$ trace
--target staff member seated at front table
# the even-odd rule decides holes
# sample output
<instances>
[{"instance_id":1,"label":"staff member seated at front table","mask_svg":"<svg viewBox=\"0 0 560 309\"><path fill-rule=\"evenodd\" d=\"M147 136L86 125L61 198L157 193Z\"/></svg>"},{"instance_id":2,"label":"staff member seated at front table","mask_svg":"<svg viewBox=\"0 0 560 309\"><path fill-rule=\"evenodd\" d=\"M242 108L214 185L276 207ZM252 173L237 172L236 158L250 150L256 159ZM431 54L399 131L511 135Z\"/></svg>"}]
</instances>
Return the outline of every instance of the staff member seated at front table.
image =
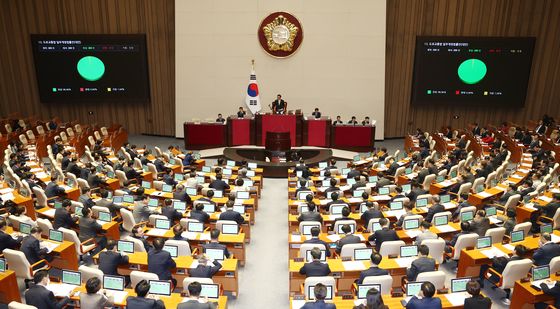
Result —
<instances>
[{"instance_id":1,"label":"staff member seated at front table","mask_svg":"<svg viewBox=\"0 0 560 309\"><path fill-rule=\"evenodd\" d=\"M272 102L272 109L275 114L285 114L287 110L287 102L285 102L280 94L278 94L276 100Z\"/></svg>"},{"instance_id":2,"label":"staff member seated at front table","mask_svg":"<svg viewBox=\"0 0 560 309\"><path fill-rule=\"evenodd\" d=\"M246 114L246 113L243 108L244 107L239 107L239 109L237 113L237 117L240 118L244 118Z\"/></svg>"},{"instance_id":3,"label":"staff member seated at front table","mask_svg":"<svg viewBox=\"0 0 560 309\"><path fill-rule=\"evenodd\" d=\"M321 117L321 111L320 113L319 108L315 108L313 114L312 112L312 116L316 119L322 118Z\"/></svg>"},{"instance_id":4,"label":"staff member seated at front table","mask_svg":"<svg viewBox=\"0 0 560 309\"><path fill-rule=\"evenodd\" d=\"M314 247L311 251L311 256L313 260L310 262L304 264L298 272L302 275L306 275L306 277L315 277L328 276L331 272L328 264L320 261L322 253L320 248Z\"/></svg>"}]
</instances>

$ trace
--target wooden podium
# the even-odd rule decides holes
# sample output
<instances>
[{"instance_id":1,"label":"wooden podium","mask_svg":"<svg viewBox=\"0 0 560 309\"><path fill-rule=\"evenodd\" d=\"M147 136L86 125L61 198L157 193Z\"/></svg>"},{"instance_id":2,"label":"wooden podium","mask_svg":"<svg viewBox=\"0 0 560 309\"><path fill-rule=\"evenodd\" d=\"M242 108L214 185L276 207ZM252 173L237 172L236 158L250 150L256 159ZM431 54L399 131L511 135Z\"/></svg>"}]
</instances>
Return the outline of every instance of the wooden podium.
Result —
<instances>
[{"instance_id":1,"label":"wooden podium","mask_svg":"<svg viewBox=\"0 0 560 309\"><path fill-rule=\"evenodd\" d=\"M291 147L291 141L290 132L266 132L265 149L269 151L280 151L285 152L290 151Z\"/></svg>"}]
</instances>

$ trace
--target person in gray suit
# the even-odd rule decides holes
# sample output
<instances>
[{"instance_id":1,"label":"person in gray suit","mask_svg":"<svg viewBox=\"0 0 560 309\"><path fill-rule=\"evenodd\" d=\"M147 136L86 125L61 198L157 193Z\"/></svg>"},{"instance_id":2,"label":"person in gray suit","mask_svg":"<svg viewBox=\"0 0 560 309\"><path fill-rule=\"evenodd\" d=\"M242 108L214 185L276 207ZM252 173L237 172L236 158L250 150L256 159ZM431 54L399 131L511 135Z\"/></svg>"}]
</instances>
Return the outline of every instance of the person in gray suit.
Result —
<instances>
[{"instance_id":1,"label":"person in gray suit","mask_svg":"<svg viewBox=\"0 0 560 309\"><path fill-rule=\"evenodd\" d=\"M143 199L141 201L137 201L133 209L133 215L136 223L148 221L149 220L149 216L154 213L149 209L148 203L148 199L149 199L148 195L145 195Z\"/></svg>"},{"instance_id":2,"label":"person in gray suit","mask_svg":"<svg viewBox=\"0 0 560 309\"><path fill-rule=\"evenodd\" d=\"M421 245L423 240L432 239L437 239L438 235L434 233L429 230L432 225L430 222L426 221L422 221L420 225L420 230L422 233L417 236L416 239L415 244L417 245Z\"/></svg>"},{"instance_id":3,"label":"person in gray suit","mask_svg":"<svg viewBox=\"0 0 560 309\"><path fill-rule=\"evenodd\" d=\"M352 230L350 226L351 225L345 224L341 228L345 235L344 237L337 241L336 249L336 253L340 253L343 246L347 244L351 244L360 243L361 241L360 237L357 236L352 234Z\"/></svg>"},{"instance_id":4,"label":"person in gray suit","mask_svg":"<svg viewBox=\"0 0 560 309\"><path fill-rule=\"evenodd\" d=\"M106 296L104 289L100 294L101 283L100 279L96 277L92 277L86 281L86 289L87 293L80 293L80 307L85 308L97 308L112 307L114 304L114 300L113 296Z\"/></svg>"},{"instance_id":5,"label":"person in gray suit","mask_svg":"<svg viewBox=\"0 0 560 309\"><path fill-rule=\"evenodd\" d=\"M106 237L98 234L103 233L102 227L96 220L92 218L92 209L83 207L82 212L83 216L79 220L79 227L80 229L79 234L79 238L81 242L85 242L89 239L94 238L97 244L97 246L92 252L93 255L97 253L106 247L107 241Z\"/></svg>"},{"instance_id":6,"label":"person in gray suit","mask_svg":"<svg viewBox=\"0 0 560 309\"><path fill-rule=\"evenodd\" d=\"M200 292L201 294L202 287L200 283L196 281L189 283L188 290L189 294L188 301L179 304L177 309L213 309L217 308L217 303L213 302L208 302L207 297L200 297Z\"/></svg>"},{"instance_id":7,"label":"person in gray suit","mask_svg":"<svg viewBox=\"0 0 560 309\"><path fill-rule=\"evenodd\" d=\"M477 210L476 215L471 224L471 230L476 233L480 236L485 236L486 231L490 228L490 222L489 218L486 217L486 212L483 210Z\"/></svg>"},{"instance_id":8,"label":"person in gray suit","mask_svg":"<svg viewBox=\"0 0 560 309\"><path fill-rule=\"evenodd\" d=\"M425 272L435 271L436 263L434 259L428 257L429 253L429 248L425 245L420 245L418 249L419 255L417 259L412 262L411 267L407 271L407 277L409 281L416 281L418 274Z\"/></svg>"}]
</instances>

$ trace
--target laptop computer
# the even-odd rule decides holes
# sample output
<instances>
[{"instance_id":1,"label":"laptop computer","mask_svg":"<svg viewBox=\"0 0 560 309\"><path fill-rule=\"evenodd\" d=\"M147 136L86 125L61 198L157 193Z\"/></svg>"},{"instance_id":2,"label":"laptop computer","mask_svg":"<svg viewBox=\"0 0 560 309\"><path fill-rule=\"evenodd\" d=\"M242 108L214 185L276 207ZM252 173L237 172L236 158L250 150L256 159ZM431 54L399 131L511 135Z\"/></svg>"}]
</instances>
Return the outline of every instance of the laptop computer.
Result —
<instances>
[{"instance_id":1,"label":"laptop computer","mask_svg":"<svg viewBox=\"0 0 560 309\"><path fill-rule=\"evenodd\" d=\"M325 300L332 300L333 298L333 287L329 285L326 286L327 290ZM312 286L308 286L308 296L309 300L315 300L314 285Z\"/></svg>"},{"instance_id":2,"label":"laptop computer","mask_svg":"<svg viewBox=\"0 0 560 309\"><path fill-rule=\"evenodd\" d=\"M473 279L471 278L458 278L454 279L451 279L451 293L456 293L465 292L467 288L467 283L471 281Z\"/></svg>"},{"instance_id":3,"label":"laptop computer","mask_svg":"<svg viewBox=\"0 0 560 309\"><path fill-rule=\"evenodd\" d=\"M119 204L123 203L123 196L114 196L112 199L113 203L115 204Z\"/></svg>"},{"instance_id":4,"label":"laptop computer","mask_svg":"<svg viewBox=\"0 0 560 309\"><path fill-rule=\"evenodd\" d=\"M486 213L486 217L488 217L492 216L497 215L497 208L495 207L487 207L485 210Z\"/></svg>"},{"instance_id":5,"label":"laptop computer","mask_svg":"<svg viewBox=\"0 0 560 309\"><path fill-rule=\"evenodd\" d=\"M62 283L67 284L75 285L77 286L81 285L81 273L78 271L62 270Z\"/></svg>"},{"instance_id":6,"label":"laptop computer","mask_svg":"<svg viewBox=\"0 0 560 309\"><path fill-rule=\"evenodd\" d=\"M341 215L344 208L344 207L348 207L344 204L334 204L330 206L330 210L332 215Z\"/></svg>"},{"instance_id":7,"label":"laptop computer","mask_svg":"<svg viewBox=\"0 0 560 309\"><path fill-rule=\"evenodd\" d=\"M5 259L1 258L0 259L0 272L5 272L6 268L6 263Z\"/></svg>"},{"instance_id":8,"label":"laptop computer","mask_svg":"<svg viewBox=\"0 0 560 309\"><path fill-rule=\"evenodd\" d=\"M223 191L217 190L213 190L214 194L213 198L222 198L223 196Z\"/></svg>"},{"instance_id":9,"label":"laptop computer","mask_svg":"<svg viewBox=\"0 0 560 309\"><path fill-rule=\"evenodd\" d=\"M340 234L345 234L343 230L342 232L342 229L344 225L345 224L339 224L338 227L337 233ZM356 226L353 224L349 224L349 225L351 229L350 233L355 233Z\"/></svg>"},{"instance_id":10,"label":"laptop computer","mask_svg":"<svg viewBox=\"0 0 560 309\"><path fill-rule=\"evenodd\" d=\"M218 299L219 297L219 285L217 284L211 284L201 283L201 289L200 296L202 297L206 297L209 299Z\"/></svg>"},{"instance_id":11,"label":"laptop computer","mask_svg":"<svg viewBox=\"0 0 560 309\"><path fill-rule=\"evenodd\" d=\"M464 222L473 220L474 216L474 212L472 211L466 211L461 213L461 222Z\"/></svg>"},{"instance_id":12,"label":"laptop computer","mask_svg":"<svg viewBox=\"0 0 560 309\"><path fill-rule=\"evenodd\" d=\"M447 203L451 201L451 196L448 194L444 194L446 195L440 195L440 203L445 204L443 203Z\"/></svg>"},{"instance_id":13,"label":"laptop computer","mask_svg":"<svg viewBox=\"0 0 560 309\"><path fill-rule=\"evenodd\" d=\"M390 189L387 187L382 187L378 189L379 196L380 195L388 195L390 193Z\"/></svg>"},{"instance_id":14,"label":"laptop computer","mask_svg":"<svg viewBox=\"0 0 560 309\"><path fill-rule=\"evenodd\" d=\"M235 235L239 233L239 226L236 224L222 224L222 233L225 234L233 234Z\"/></svg>"},{"instance_id":15,"label":"laptop computer","mask_svg":"<svg viewBox=\"0 0 560 309\"><path fill-rule=\"evenodd\" d=\"M550 265L545 265L543 266L534 266L532 269L532 280L530 281L536 281L548 279L550 278Z\"/></svg>"},{"instance_id":16,"label":"laptop computer","mask_svg":"<svg viewBox=\"0 0 560 309\"><path fill-rule=\"evenodd\" d=\"M200 222L188 221L187 224L187 231L192 232L202 233L204 230L204 224Z\"/></svg>"},{"instance_id":17,"label":"laptop computer","mask_svg":"<svg viewBox=\"0 0 560 309\"><path fill-rule=\"evenodd\" d=\"M298 192L297 200L298 199L299 200L306 200L307 195L309 194L313 196L313 192L311 191L302 191Z\"/></svg>"},{"instance_id":18,"label":"laptop computer","mask_svg":"<svg viewBox=\"0 0 560 309\"><path fill-rule=\"evenodd\" d=\"M412 297L413 296L418 295L421 289L421 285L425 282L410 282L406 284L406 294L408 297Z\"/></svg>"},{"instance_id":19,"label":"laptop computer","mask_svg":"<svg viewBox=\"0 0 560 309\"><path fill-rule=\"evenodd\" d=\"M151 189L151 183L148 181L142 181L142 182L141 186L145 189Z\"/></svg>"},{"instance_id":20,"label":"laptop computer","mask_svg":"<svg viewBox=\"0 0 560 309\"><path fill-rule=\"evenodd\" d=\"M405 184L401 186L404 193L409 193L411 190L411 184Z\"/></svg>"},{"instance_id":21,"label":"laptop computer","mask_svg":"<svg viewBox=\"0 0 560 309\"><path fill-rule=\"evenodd\" d=\"M106 222L110 222L112 221L112 217L110 212L104 212L100 211L99 213L98 211L98 220L101 221Z\"/></svg>"},{"instance_id":22,"label":"laptop computer","mask_svg":"<svg viewBox=\"0 0 560 309\"><path fill-rule=\"evenodd\" d=\"M234 205L233 207L233 211L237 212L241 214L245 214L245 206L241 205Z\"/></svg>"},{"instance_id":23,"label":"laptop computer","mask_svg":"<svg viewBox=\"0 0 560 309\"><path fill-rule=\"evenodd\" d=\"M134 197L131 195L123 195L123 202L128 203L134 203Z\"/></svg>"},{"instance_id":24,"label":"laptop computer","mask_svg":"<svg viewBox=\"0 0 560 309\"><path fill-rule=\"evenodd\" d=\"M205 254L209 257L214 260L222 261L225 260L224 250L220 249L216 249L206 248L204 251Z\"/></svg>"},{"instance_id":25,"label":"laptop computer","mask_svg":"<svg viewBox=\"0 0 560 309\"><path fill-rule=\"evenodd\" d=\"M416 200L416 208L427 207L428 203L428 199L426 198L420 198Z\"/></svg>"},{"instance_id":26,"label":"laptop computer","mask_svg":"<svg viewBox=\"0 0 560 309\"><path fill-rule=\"evenodd\" d=\"M214 213L215 211L215 205L208 203L203 203L203 211L209 214Z\"/></svg>"},{"instance_id":27,"label":"laptop computer","mask_svg":"<svg viewBox=\"0 0 560 309\"><path fill-rule=\"evenodd\" d=\"M156 229L169 230L171 227L171 221L167 219L155 219L155 223L154 225Z\"/></svg>"},{"instance_id":28,"label":"laptop computer","mask_svg":"<svg viewBox=\"0 0 560 309\"><path fill-rule=\"evenodd\" d=\"M148 207L150 207L155 208L159 206L159 200L155 198L149 198L148 201Z\"/></svg>"},{"instance_id":29,"label":"laptop computer","mask_svg":"<svg viewBox=\"0 0 560 309\"><path fill-rule=\"evenodd\" d=\"M33 227L29 224L25 223L20 223L19 226L19 232L23 234L29 235L32 228Z\"/></svg>"},{"instance_id":30,"label":"laptop computer","mask_svg":"<svg viewBox=\"0 0 560 309\"><path fill-rule=\"evenodd\" d=\"M440 226L447 225L448 223L448 216L436 216L438 217L434 217L434 225L436 226Z\"/></svg>"},{"instance_id":31,"label":"laptop computer","mask_svg":"<svg viewBox=\"0 0 560 309\"><path fill-rule=\"evenodd\" d=\"M186 206L187 208L186 202L179 201L175 200L174 202L173 200L173 208L178 211L181 212L187 211L186 210Z\"/></svg>"},{"instance_id":32,"label":"laptop computer","mask_svg":"<svg viewBox=\"0 0 560 309\"><path fill-rule=\"evenodd\" d=\"M540 226L540 232L541 234L546 233L552 233L553 229L553 226L550 224L545 224Z\"/></svg>"},{"instance_id":33,"label":"laptop computer","mask_svg":"<svg viewBox=\"0 0 560 309\"><path fill-rule=\"evenodd\" d=\"M178 246L172 245L164 245L163 250L169 252L172 258L174 258L178 256Z\"/></svg>"},{"instance_id":34,"label":"laptop computer","mask_svg":"<svg viewBox=\"0 0 560 309\"><path fill-rule=\"evenodd\" d=\"M309 236L311 236L311 229L317 226L311 225L303 225L302 230L302 235Z\"/></svg>"},{"instance_id":35,"label":"laptop computer","mask_svg":"<svg viewBox=\"0 0 560 309\"><path fill-rule=\"evenodd\" d=\"M227 160L226 165L230 167L234 167L235 165L235 161L231 160Z\"/></svg>"},{"instance_id":36,"label":"laptop computer","mask_svg":"<svg viewBox=\"0 0 560 309\"><path fill-rule=\"evenodd\" d=\"M376 183L378 180L378 176L369 176L368 178L368 182L371 183Z\"/></svg>"},{"instance_id":37,"label":"laptop computer","mask_svg":"<svg viewBox=\"0 0 560 309\"><path fill-rule=\"evenodd\" d=\"M203 166L201 170L202 170L203 173L210 173L211 171L211 167L209 166Z\"/></svg>"},{"instance_id":38,"label":"laptop computer","mask_svg":"<svg viewBox=\"0 0 560 309\"><path fill-rule=\"evenodd\" d=\"M381 293L381 284L358 284L357 287L357 298L360 299L366 299L368 291L372 289L376 289L377 291Z\"/></svg>"},{"instance_id":39,"label":"laptop computer","mask_svg":"<svg viewBox=\"0 0 560 309\"><path fill-rule=\"evenodd\" d=\"M173 187L172 185L164 184L162 187L162 191L167 193L171 193L173 191Z\"/></svg>"},{"instance_id":40,"label":"laptop computer","mask_svg":"<svg viewBox=\"0 0 560 309\"><path fill-rule=\"evenodd\" d=\"M510 235L512 245L514 243L521 242L523 241L525 237L524 232L523 230L520 230L516 231L512 231Z\"/></svg>"},{"instance_id":41,"label":"laptop computer","mask_svg":"<svg viewBox=\"0 0 560 309\"><path fill-rule=\"evenodd\" d=\"M236 199L249 199L250 197L250 192L246 191L237 191L236 194Z\"/></svg>"},{"instance_id":42,"label":"laptop computer","mask_svg":"<svg viewBox=\"0 0 560 309\"><path fill-rule=\"evenodd\" d=\"M318 165L319 168L322 169L326 168L328 166L327 162L319 162Z\"/></svg>"},{"instance_id":43,"label":"laptop computer","mask_svg":"<svg viewBox=\"0 0 560 309\"><path fill-rule=\"evenodd\" d=\"M256 169L258 167L257 163L251 163L253 162L247 164L247 165L249 169Z\"/></svg>"},{"instance_id":44,"label":"laptop computer","mask_svg":"<svg viewBox=\"0 0 560 309\"><path fill-rule=\"evenodd\" d=\"M401 201L394 201L390 203L390 206L389 204L391 210L402 210L403 208L403 202Z\"/></svg>"},{"instance_id":45,"label":"laptop computer","mask_svg":"<svg viewBox=\"0 0 560 309\"><path fill-rule=\"evenodd\" d=\"M192 196L196 196L197 194L197 190L196 188L188 187L187 186L186 191L187 195Z\"/></svg>"},{"instance_id":46,"label":"laptop computer","mask_svg":"<svg viewBox=\"0 0 560 309\"><path fill-rule=\"evenodd\" d=\"M174 176L174 180L178 182L181 181L185 180L184 179L184 175L182 174L175 174Z\"/></svg>"},{"instance_id":47,"label":"laptop computer","mask_svg":"<svg viewBox=\"0 0 560 309\"><path fill-rule=\"evenodd\" d=\"M76 206L74 210L74 214L79 217L82 217L83 215L83 211L82 213L83 207L79 206Z\"/></svg>"}]
</instances>

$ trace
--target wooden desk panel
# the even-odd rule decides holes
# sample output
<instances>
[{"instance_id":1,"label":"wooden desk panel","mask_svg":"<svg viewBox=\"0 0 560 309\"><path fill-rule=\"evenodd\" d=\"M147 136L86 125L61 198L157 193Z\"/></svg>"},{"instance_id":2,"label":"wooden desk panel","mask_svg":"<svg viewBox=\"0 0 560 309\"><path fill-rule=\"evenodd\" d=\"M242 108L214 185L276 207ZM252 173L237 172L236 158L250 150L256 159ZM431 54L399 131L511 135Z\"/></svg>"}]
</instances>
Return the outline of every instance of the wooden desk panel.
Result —
<instances>
[{"instance_id":1,"label":"wooden desk panel","mask_svg":"<svg viewBox=\"0 0 560 309\"><path fill-rule=\"evenodd\" d=\"M21 299L18 287L16 276L14 271L10 270L6 270L5 272L0 272L0 286L2 287L0 290L0 303L8 304L13 301L21 302Z\"/></svg>"}]
</instances>

